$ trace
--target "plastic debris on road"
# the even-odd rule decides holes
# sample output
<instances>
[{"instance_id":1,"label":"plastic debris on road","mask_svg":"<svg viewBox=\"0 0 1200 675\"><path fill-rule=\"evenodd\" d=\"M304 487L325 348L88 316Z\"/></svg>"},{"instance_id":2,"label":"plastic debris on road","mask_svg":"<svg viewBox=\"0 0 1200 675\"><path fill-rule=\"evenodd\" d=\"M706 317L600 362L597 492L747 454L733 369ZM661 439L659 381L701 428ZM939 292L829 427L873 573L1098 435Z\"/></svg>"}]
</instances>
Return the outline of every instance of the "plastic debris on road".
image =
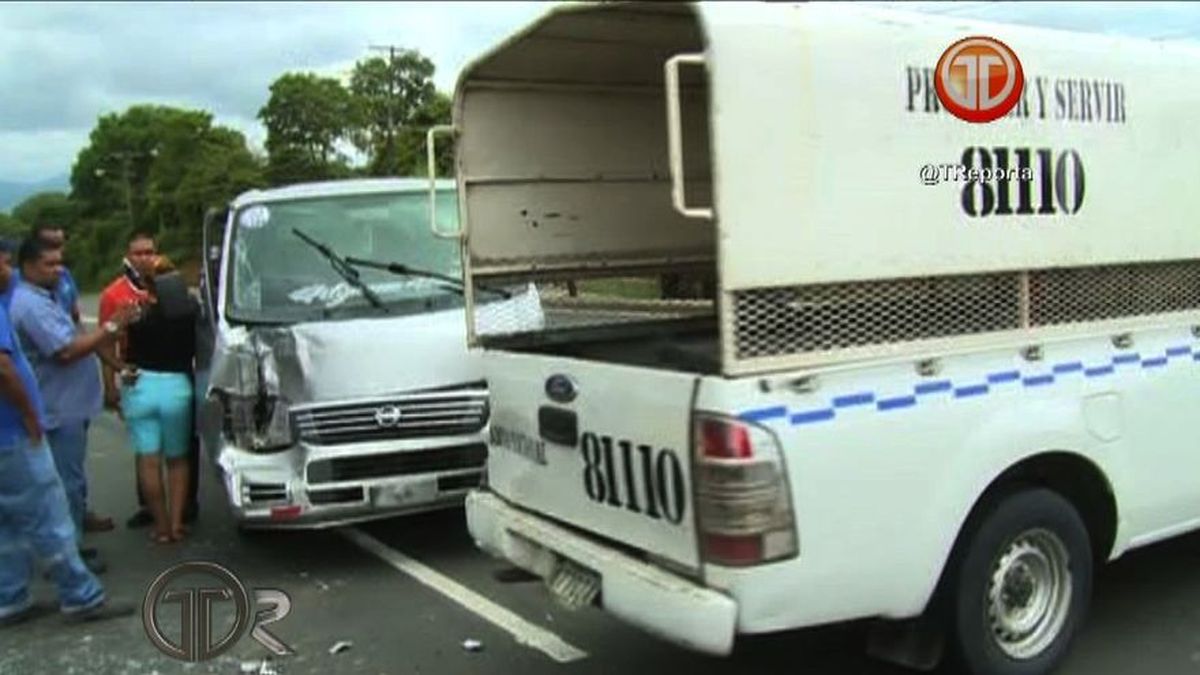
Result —
<instances>
[{"instance_id":1,"label":"plastic debris on road","mask_svg":"<svg viewBox=\"0 0 1200 675\"><path fill-rule=\"evenodd\" d=\"M480 641L472 639L466 639L462 645L463 649L469 652L477 652L482 651L483 645Z\"/></svg>"},{"instance_id":2,"label":"plastic debris on road","mask_svg":"<svg viewBox=\"0 0 1200 675\"><path fill-rule=\"evenodd\" d=\"M329 650L329 654L334 655L339 654L348 650L353 646L353 643L349 641L339 641L332 646Z\"/></svg>"},{"instance_id":3,"label":"plastic debris on road","mask_svg":"<svg viewBox=\"0 0 1200 675\"><path fill-rule=\"evenodd\" d=\"M240 672L245 675L279 675L279 669L268 659L263 659L260 661L243 661L240 665Z\"/></svg>"}]
</instances>

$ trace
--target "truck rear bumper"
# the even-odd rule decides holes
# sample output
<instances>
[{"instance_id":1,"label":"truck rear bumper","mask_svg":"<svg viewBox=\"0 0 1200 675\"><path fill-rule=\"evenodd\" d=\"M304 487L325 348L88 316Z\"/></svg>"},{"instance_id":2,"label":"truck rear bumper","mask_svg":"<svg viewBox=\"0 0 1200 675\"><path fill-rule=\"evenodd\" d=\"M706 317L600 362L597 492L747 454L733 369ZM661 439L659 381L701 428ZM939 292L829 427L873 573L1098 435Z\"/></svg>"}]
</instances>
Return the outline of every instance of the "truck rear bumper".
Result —
<instances>
[{"instance_id":1,"label":"truck rear bumper","mask_svg":"<svg viewBox=\"0 0 1200 675\"><path fill-rule=\"evenodd\" d=\"M622 620L661 638L692 650L715 655L727 655L732 651L737 621L737 607L733 599L584 537L547 520L510 505L494 493L477 490L468 494L466 502L468 529L480 548L544 579L552 573L559 558L565 558L598 574L600 578L600 598L604 609Z\"/></svg>"}]
</instances>

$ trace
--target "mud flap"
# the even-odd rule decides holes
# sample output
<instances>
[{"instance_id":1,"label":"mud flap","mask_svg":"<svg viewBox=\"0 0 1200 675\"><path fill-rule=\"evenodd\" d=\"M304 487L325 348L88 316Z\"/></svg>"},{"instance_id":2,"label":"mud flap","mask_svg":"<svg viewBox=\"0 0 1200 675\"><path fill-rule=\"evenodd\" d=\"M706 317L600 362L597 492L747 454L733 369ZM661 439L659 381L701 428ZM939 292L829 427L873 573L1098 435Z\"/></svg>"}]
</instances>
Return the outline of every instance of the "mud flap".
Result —
<instances>
[{"instance_id":1,"label":"mud flap","mask_svg":"<svg viewBox=\"0 0 1200 675\"><path fill-rule=\"evenodd\" d=\"M931 619L925 616L914 619L899 621L877 621L870 628L868 636L867 653L870 657L907 668L923 671L932 671L941 661L944 648L945 634L941 627Z\"/></svg>"}]
</instances>

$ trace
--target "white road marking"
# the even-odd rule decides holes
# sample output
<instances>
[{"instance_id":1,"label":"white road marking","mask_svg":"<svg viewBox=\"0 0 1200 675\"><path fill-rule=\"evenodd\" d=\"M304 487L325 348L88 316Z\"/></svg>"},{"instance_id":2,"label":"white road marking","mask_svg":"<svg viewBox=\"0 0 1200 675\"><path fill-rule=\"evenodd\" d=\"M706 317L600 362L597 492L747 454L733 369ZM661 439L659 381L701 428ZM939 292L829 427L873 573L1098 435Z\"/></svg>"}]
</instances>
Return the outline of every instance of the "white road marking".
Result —
<instances>
[{"instance_id":1,"label":"white road marking","mask_svg":"<svg viewBox=\"0 0 1200 675\"><path fill-rule=\"evenodd\" d=\"M482 618L511 634L517 642L541 651L557 662L567 663L587 658L587 653L566 642L556 634L530 622L420 562L388 546L357 528L350 527L341 529L342 535L363 549L375 555L399 571L452 600Z\"/></svg>"}]
</instances>

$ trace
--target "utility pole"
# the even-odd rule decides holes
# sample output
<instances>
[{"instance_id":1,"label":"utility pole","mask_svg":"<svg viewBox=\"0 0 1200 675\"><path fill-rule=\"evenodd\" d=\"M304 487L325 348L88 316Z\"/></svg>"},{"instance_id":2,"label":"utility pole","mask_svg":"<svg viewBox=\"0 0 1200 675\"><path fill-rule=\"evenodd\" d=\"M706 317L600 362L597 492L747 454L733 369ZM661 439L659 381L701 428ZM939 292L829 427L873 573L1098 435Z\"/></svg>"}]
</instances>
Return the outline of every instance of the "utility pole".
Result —
<instances>
[{"instance_id":1,"label":"utility pole","mask_svg":"<svg viewBox=\"0 0 1200 675\"><path fill-rule=\"evenodd\" d=\"M131 230L136 227L134 217L132 198L132 184L130 172L131 156L127 153L121 153L120 157L122 162L122 172L125 188L126 204Z\"/></svg>"},{"instance_id":2,"label":"utility pole","mask_svg":"<svg viewBox=\"0 0 1200 675\"><path fill-rule=\"evenodd\" d=\"M126 207L131 229L136 227L135 216L133 205L133 194L131 170L132 159L146 157L153 158L158 156L158 148L154 147L148 152L126 151L115 151L105 156L106 159L115 159L121 162L121 175L124 186ZM107 172L102 168L97 168L94 173L98 177L103 177Z\"/></svg>"},{"instance_id":3,"label":"utility pole","mask_svg":"<svg viewBox=\"0 0 1200 675\"><path fill-rule=\"evenodd\" d=\"M396 134L396 105L395 74L397 47L393 45L369 45L369 50L376 51L386 51L388 55L388 78L387 123L385 131L385 152L390 170L398 172L400 167L394 165L397 159L395 138Z\"/></svg>"}]
</instances>

